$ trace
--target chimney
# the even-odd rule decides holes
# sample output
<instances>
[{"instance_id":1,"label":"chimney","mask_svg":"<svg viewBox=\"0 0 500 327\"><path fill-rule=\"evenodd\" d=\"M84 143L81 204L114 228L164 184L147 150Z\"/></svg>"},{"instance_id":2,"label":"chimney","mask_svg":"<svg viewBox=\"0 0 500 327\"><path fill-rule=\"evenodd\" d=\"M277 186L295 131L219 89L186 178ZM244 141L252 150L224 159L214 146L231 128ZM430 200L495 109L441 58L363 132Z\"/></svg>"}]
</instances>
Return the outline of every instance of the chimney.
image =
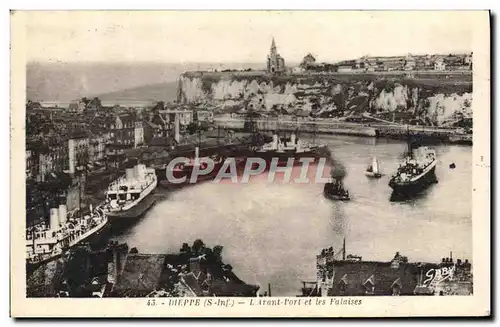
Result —
<instances>
[{"instance_id":1,"label":"chimney","mask_svg":"<svg viewBox=\"0 0 500 327\"><path fill-rule=\"evenodd\" d=\"M112 256L111 260L108 263L108 282L112 283L116 285L118 282L121 269L121 262L120 258L119 247L120 247L117 242L112 242L110 245Z\"/></svg>"}]
</instances>

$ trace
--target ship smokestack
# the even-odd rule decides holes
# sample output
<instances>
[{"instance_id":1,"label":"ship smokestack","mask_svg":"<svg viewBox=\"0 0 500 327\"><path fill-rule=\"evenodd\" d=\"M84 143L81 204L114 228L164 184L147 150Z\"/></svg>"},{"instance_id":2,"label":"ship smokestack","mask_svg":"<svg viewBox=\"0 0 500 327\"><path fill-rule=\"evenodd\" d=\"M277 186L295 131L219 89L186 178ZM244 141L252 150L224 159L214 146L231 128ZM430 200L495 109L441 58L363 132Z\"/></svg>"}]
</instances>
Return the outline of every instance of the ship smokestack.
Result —
<instances>
[{"instance_id":1,"label":"ship smokestack","mask_svg":"<svg viewBox=\"0 0 500 327\"><path fill-rule=\"evenodd\" d=\"M126 179L130 181L131 180L134 178L134 168L127 168L126 171Z\"/></svg>"},{"instance_id":2,"label":"ship smokestack","mask_svg":"<svg viewBox=\"0 0 500 327\"><path fill-rule=\"evenodd\" d=\"M50 211L50 227L52 230L56 230L58 228L59 222L58 209L56 208L51 208Z\"/></svg>"},{"instance_id":3,"label":"ship smokestack","mask_svg":"<svg viewBox=\"0 0 500 327\"><path fill-rule=\"evenodd\" d=\"M277 134L273 134L273 139L272 143L273 149L277 149L278 147L278 136Z\"/></svg>"},{"instance_id":4,"label":"ship smokestack","mask_svg":"<svg viewBox=\"0 0 500 327\"><path fill-rule=\"evenodd\" d=\"M67 210L66 205L62 204L60 205L59 206L58 212L59 214L59 222L60 224L64 224L67 220Z\"/></svg>"},{"instance_id":5,"label":"ship smokestack","mask_svg":"<svg viewBox=\"0 0 500 327\"><path fill-rule=\"evenodd\" d=\"M180 121L179 114L176 113L175 116L174 121L175 119L175 125L174 130L175 136L175 140L178 144L180 141Z\"/></svg>"}]
</instances>

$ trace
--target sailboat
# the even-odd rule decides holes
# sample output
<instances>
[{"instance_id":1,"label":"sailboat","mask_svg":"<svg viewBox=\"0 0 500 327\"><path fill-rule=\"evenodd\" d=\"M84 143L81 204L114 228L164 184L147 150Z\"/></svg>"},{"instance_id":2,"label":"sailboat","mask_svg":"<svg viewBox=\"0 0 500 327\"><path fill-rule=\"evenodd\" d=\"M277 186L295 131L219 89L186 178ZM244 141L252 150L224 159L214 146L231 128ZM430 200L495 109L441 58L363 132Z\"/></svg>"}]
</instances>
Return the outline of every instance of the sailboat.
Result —
<instances>
[{"instance_id":1,"label":"sailboat","mask_svg":"<svg viewBox=\"0 0 500 327\"><path fill-rule=\"evenodd\" d=\"M368 167L365 173L366 176L376 178L380 178L382 175L380 171L380 165L376 157L373 157L372 162Z\"/></svg>"}]
</instances>

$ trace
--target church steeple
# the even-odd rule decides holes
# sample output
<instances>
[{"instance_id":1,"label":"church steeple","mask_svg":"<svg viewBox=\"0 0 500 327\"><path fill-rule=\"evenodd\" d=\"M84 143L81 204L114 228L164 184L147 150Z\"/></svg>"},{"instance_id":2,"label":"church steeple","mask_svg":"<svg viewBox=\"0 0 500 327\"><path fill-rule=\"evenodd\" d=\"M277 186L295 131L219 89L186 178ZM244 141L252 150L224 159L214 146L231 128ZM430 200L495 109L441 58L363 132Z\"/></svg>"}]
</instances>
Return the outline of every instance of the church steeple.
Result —
<instances>
[{"instance_id":1,"label":"church steeple","mask_svg":"<svg viewBox=\"0 0 500 327\"><path fill-rule=\"evenodd\" d=\"M270 49L272 54L274 54L278 51L276 51L276 46L274 36L272 39L271 49Z\"/></svg>"}]
</instances>

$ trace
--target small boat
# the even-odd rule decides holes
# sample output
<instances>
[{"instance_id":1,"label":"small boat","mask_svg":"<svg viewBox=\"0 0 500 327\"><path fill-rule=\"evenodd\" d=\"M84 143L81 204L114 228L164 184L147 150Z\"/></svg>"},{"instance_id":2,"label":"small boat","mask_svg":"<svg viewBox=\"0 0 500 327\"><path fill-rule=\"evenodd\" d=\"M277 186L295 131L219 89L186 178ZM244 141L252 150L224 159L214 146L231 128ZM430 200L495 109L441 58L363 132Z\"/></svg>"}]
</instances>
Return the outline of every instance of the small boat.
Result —
<instances>
[{"instance_id":1,"label":"small boat","mask_svg":"<svg viewBox=\"0 0 500 327\"><path fill-rule=\"evenodd\" d=\"M378 178L380 178L382 175L379 168L380 166L378 161L376 157L374 157L371 164L369 166L365 172L365 175L369 177Z\"/></svg>"},{"instance_id":2,"label":"small boat","mask_svg":"<svg viewBox=\"0 0 500 327\"><path fill-rule=\"evenodd\" d=\"M450 170L451 169L455 169L456 167L455 163L453 163L449 165Z\"/></svg>"},{"instance_id":3,"label":"small boat","mask_svg":"<svg viewBox=\"0 0 500 327\"><path fill-rule=\"evenodd\" d=\"M345 201L349 201L350 199L349 193L343 186L341 181L337 179L333 178L331 178L330 182L326 183L324 187L324 196L331 200Z\"/></svg>"}]
</instances>

